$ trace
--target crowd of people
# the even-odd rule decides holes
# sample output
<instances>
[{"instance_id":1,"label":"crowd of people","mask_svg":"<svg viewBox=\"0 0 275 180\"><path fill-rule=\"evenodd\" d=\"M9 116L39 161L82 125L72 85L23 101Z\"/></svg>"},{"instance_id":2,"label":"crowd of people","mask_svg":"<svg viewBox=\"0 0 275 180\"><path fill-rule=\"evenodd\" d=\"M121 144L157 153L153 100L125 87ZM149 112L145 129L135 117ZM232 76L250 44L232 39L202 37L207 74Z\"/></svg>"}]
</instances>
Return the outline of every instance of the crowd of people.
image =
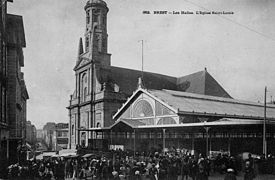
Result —
<instances>
[{"instance_id":1,"label":"crowd of people","mask_svg":"<svg viewBox=\"0 0 275 180\"><path fill-rule=\"evenodd\" d=\"M8 171L9 180L20 176L23 179L35 179L50 180L54 179L58 180L67 178L72 179L101 180L169 180L208 180L208 177L212 174L218 173L223 174L225 180L235 180L238 172L242 170L242 163L245 163L244 174L244 180L252 180L256 175L254 168L254 160L251 156L244 162L236 158L220 154L213 159L206 158L201 155L195 156L190 154L176 153L141 153L133 155L123 151L114 151L107 156L103 154L95 156L85 157L80 156L70 157L58 157L39 160L34 159L26 164L22 165L17 164L9 166Z\"/></svg>"}]
</instances>

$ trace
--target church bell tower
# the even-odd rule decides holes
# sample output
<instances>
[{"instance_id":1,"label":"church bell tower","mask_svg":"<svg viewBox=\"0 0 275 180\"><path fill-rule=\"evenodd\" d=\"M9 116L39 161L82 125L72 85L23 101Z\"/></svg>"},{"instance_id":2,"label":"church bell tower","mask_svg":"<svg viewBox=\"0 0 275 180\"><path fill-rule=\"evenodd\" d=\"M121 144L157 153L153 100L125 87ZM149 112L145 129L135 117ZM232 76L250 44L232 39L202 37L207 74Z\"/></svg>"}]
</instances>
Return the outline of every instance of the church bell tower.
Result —
<instances>
[{"instance_id":1,"label":"church bell tower","mask_svg":"<svg viewBox=\"0 0 275 180\"><path fill-rule=\"evenodd\" d=\"M89 0L84 8L86 12L86 20L85 41L85 52L90 53L92 58L95 59L104 65L110 65L110 54L106 53L108 52L107 46L108 44L107 23L107 14L109 10L106 3L102 0Z\"/></svg>"}]
</instances>

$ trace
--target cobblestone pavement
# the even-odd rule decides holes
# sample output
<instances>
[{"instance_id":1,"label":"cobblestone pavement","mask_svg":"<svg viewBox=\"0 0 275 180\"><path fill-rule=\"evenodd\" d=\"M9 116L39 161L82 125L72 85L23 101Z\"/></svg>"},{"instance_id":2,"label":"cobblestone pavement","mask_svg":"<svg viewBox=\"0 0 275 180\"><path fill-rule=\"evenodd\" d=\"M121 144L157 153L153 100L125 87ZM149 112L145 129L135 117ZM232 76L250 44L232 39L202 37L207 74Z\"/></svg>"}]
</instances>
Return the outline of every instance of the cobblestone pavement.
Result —
<instances>
[{"instance_id":1,"label":"cobblestone pavement","mask_svg":"<svg viewBox=\"0 0 275 180\"><path fill-rule=\"evenodd\" d=\"M275 175L259 175L253 180L275 180ZM224 175L211 175L208 180L222 180L224 179ZM243 176L242 175L238 175L240 176L237 176L237 180L243 180ZM72 179L65 179L68 180L74 180ZM190 177L188 180L192 180Z\"/></svg>"},{"instance_id":2,"label":"cobblestone pavement","mask_svg":"<svg viewBox=\"0 0 275 180\"><path fill-rule=\"evenodd\" d=\"M253 180L275 180L275 175L259 175ZM224 179L224 175L211 175L208 180L222 180ZM242 175L238 175L240 176L237 176L237 180L243 180L243 176ZM66 180L74 180L72 179L74 178L66 178ZM16 178L16 180L22 180L24 179ZM190 177L188 180L192 180ZM0 177L0 180L4 180L5 179L1 179ZM80 180L78 179L74 179L75 180ZM5 180L7 180L6 178ZM25 178L24 180L26 180ZM52 180L54 180L53 178Z\"/></svg>"},{"instance_id":3,"label":"cobblestone pavement","mask_svg":"<svg viewBox=\"0 0 275 180\"><path fill-rule=\"evenodd\" d=\"M275 180L275 175L257 175L257 177L253 180ZM213 175L209 177L209 180L223 180L224 176L225 175ZM238 177L237 175L237 180L243 180L243 175L239 175Z\"/></svg>"}]
</instances>

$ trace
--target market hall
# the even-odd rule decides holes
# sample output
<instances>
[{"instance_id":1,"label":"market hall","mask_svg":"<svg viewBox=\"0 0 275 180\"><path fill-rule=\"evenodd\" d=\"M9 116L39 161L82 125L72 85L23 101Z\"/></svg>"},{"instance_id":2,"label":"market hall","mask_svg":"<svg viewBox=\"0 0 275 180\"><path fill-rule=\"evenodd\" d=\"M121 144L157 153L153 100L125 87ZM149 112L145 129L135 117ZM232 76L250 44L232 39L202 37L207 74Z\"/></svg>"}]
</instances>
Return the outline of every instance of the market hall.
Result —
<instances>
[{"instance_id":1,"label":"market hall","mask_svg":"<svg viewBox=\"0 0 275 180\"><path fill-rule=\"evenodd\" d=\"M96 149L121 148L119 149L134 151L153 151L157 150L162 151L179 150L184 150L190 153L202 153L205 155L210 155L215 152L223 152L234 155L244 152L249 152L257 154L263 154L263 126L266 122L266 131L267 153L271 153L275 146L274 136L275 106L270 104L266 105L266 118L264 115L264 104L238 100L234 99L169 90L149 90L140 86L116 113L113 117L115 123L109 127L84 129L83 130L93 132L91 143Z\"/></svg>"}]
</instances>

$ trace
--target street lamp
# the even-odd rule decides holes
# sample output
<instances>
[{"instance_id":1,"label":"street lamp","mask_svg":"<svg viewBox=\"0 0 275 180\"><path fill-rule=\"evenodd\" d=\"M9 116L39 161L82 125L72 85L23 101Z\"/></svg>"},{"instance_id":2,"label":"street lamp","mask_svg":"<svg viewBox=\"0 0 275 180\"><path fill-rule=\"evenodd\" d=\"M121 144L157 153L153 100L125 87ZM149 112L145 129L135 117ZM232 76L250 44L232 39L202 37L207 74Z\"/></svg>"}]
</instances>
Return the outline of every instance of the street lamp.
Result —
<instances>
[{"instance_id":1,"label":"street lamp","mask_svg":"<svg viewBox=\"0 0 275 180\"><path fill-rule=\"evenodd\" d=\"M266 134L266 99L267 87L265 87L264 100L264 114L263 129L263 153L265 157L266 159L267 157L267 149Z\"/></svg>"},{"instance_id":2,"label":"street lamp","mask_svg":"<svg viewBox=\"0 0 275 180\"><path fill-rule=\"evenodd\" d=\"M209 155L209 150L208 152L209 147L208 140L208 134L210 127L207 127L206 125L206 121L204 121L204 128L206 131L206 157L210 156Z\"/></svg>"}]
</instances>

